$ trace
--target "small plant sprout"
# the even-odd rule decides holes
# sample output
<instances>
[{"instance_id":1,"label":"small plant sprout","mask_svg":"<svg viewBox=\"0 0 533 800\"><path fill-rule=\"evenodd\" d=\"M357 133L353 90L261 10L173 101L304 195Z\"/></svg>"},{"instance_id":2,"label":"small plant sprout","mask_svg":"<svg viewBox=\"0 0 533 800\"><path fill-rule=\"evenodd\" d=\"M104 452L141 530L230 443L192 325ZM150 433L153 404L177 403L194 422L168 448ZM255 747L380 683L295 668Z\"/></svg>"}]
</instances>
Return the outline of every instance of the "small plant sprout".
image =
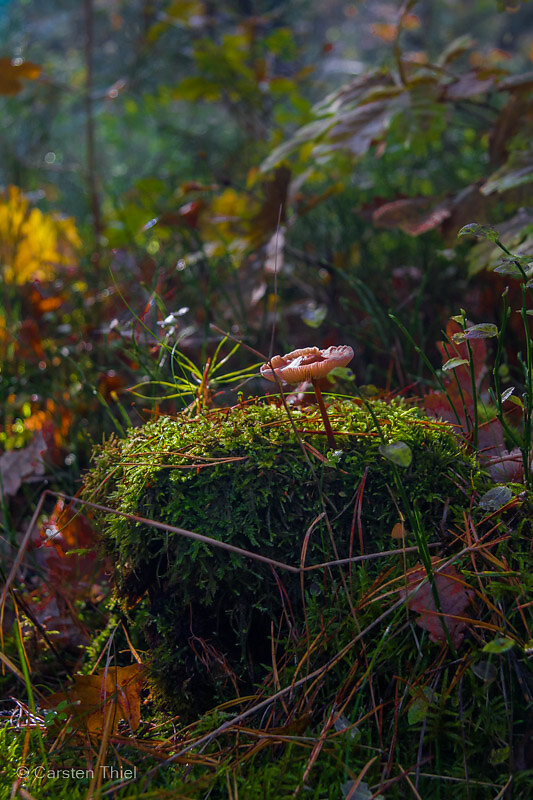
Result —
<instances>
[{"instance_id":1,"label":"small plant sprout","mask_svg":"<svg viewBox=\"0 0 533 800\"><path fill-rule=\"evenodd\" d=\"M320 388L319 381L324 378L334 369L338 367L344 367L354 358L354 350L349 346L342 345L340 346L332 346L324 350L314 347L309 347L295 350L283 356L276 355L260 368L261 376L273 382L292 384L297 384L307 380L312 384L319 409L321 413L330 450L337 447Z\"/></svg>"}]
</instances>

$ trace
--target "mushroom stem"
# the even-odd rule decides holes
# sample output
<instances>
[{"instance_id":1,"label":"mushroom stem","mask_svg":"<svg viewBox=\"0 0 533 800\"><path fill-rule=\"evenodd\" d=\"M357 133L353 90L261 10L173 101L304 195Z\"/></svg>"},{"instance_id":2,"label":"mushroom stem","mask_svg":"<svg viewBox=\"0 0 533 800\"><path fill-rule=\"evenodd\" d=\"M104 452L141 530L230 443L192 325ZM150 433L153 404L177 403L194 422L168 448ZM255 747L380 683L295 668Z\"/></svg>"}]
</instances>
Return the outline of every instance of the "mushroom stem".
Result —
<instances>
[{"instance_id":1,"label":"mushroom stem","mask_svg":"<svg viewBox=\"0 0 533 800\"><path fill-rule=\"evenodd\" d=\"M336 449L336 443L324 402L320 388L316 380L311 380L318 405L323 419L325 431L327 435L329 449Z\"/></svg>"}]
</instances>

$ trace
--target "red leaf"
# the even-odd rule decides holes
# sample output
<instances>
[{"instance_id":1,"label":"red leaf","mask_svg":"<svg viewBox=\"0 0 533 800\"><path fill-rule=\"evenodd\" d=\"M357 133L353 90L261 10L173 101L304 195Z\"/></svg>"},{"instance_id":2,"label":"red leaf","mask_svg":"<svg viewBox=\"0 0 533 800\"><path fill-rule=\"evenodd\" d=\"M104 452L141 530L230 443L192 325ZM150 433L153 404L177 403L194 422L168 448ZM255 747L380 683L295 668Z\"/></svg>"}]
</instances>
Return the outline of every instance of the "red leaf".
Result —
<instances>
[{"instance_id":1,"label":"red leaf","mask_svg":"<svg viewBox=\"0 0 533 800\"><path fill-rule=\"evenodd\" d=\"M437 609L430 580L421 586L427 575L424 567L417 568L407 575L408 608L420 615L417 620L418 625L429 632L430 638L432 642L446 641L446 634L443 624L444 620L453 645L457 646L461 643L466 625L463 620L454 619L454 617L464 616L464 611L473 596L473 590L465 586L462 578L453 565L449 565L438 572L434 573L434 581L440 604L440 615ZM434 558L433 562L436 567L438 559Z\"/></svg>"},{"instance_id":2,"label":"red leaf","mask_svg":"<svg viewBox=\"0 0 533 800\"><path fill-rule=\"evenodd\" d=\"M80 513L75 513L70 506L65 508L63 500L59 500L48 520L44 522L40 532L40 539L33 543L34 550L44 572L37 586L23 597L33 614L50 635L64 645L76 646L80 644L86 644L89 639L89 633L77 615L76 608L77 601L98 602L106 592L107 582L104 571L107 566L97 554L95 534L89 521ZM81 553L71 551L88 550Z\"/></svg>"}]
</instances>

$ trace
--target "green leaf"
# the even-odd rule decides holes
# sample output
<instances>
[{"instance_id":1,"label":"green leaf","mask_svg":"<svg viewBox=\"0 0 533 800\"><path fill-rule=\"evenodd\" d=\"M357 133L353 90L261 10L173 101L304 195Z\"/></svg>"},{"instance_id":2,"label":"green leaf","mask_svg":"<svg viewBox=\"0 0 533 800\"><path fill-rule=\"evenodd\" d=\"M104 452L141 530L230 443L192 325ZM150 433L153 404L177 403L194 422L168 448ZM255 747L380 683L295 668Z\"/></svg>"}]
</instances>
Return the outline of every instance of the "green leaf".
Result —
<instances>
[{"instance_id":1,"label":"green leaf","mask_svg":"<svg viewBox=\"0 0 533 800\"><path fill-rule=\"evenodd\" d=\"M510 750L509 746L505 746L500 748L495 748L491 750L489 758L489 762L493 765L501 764L507 761L509 757Z\"/></svg>"},{"instance_id":2,"label":"green leaf","mask_svg":"<svg viewBox=\"0 0 533 800\"><path fill-rule=\"evenodd\" d=\"M523 273L520 269L520 265L526 274L531 266L531 257L509 256L505 257L502 257L497 266L492 270L499 274L506 275L520 279L523 278Z\"/></svg>"},{"instance_id":3,"label":"green leaf","mask_svg":"<svg viewBox=\"0 0 533 800\"><path fill-rule=\"evenodd\" d=\"M462 342L466 339L481 339L492 338L498 335L498 329L496 325L491 323L483 323L474 325L464 330L464 332L460 332L453 335L453 340L458 343Z\"/></svg>"},{"instance_id":4,"label":"green leaf","mask_svg":"<svg viewBox=\"0 0 533 800\"><path fill-rule=\"evenodd\" d=\"M333 126L334 120L330 115L328 117L316 120L304 126L297 131L292 138L284 142L274 149L261 165L260 170L263 173L267 172L277 166L291 155L302 145L320 137Z\"/></svg>"},{"instance_id":5,"label":"green leaf","mask_svg":"<svg viewBox=\"0 0 533 800\"><path fill-rule=\"evenodd\" d=\"M294 58L296 54L297 50L292 33L289 28L279 28L265 38L264 43L269 52L277 55L286 60Z\"/></svg>"},{"instance_id":6,"label":"green leaf","mask_svg":"<svg viewBox=\"0 0 533 800\"><path fill-rule=\"evenodd\" d=\"M444 371L450 370L469 363L468 359L456 357L449 360L443 364L442 369Z\"/></svg>"},{"instance_id":7,"label":"green leaf","mask_svg":"<svg viewBox=\"0 0 533 800\"><path fill-rule=\"evenodd\" d=\"M479 238L483 238L495 242L499 239L499 233L491 226L478 223L470 223L462 227L458 233L458 237L469 235L475 236Z\"/></svg>"},{"instance_id":8,"label":"green leaf","mask_svg":"<svg viewBox=\"0 0 533 800\"><path fill-rule=\"evenodd\" d=\"M360 732L358 728L352 725L352 724L344 714L342 714L335 720L334 724L335 730L339 732L347 731L350 739L353 739L360 735Z\"/></svg>"},{"instance_id":9,"label":"green leaf","mask_svg":"<svg viewBox=\"0 0 533 800\"><path fill-rule=\"evenodd\" d=\"M214 81L197 75L184 78L181 81L173 90L173 95L174 99L182 100L192 102L197 102L198 100L211 101L218 101L221 97L221 87Z\"/></svg>"},{"instance_id":10,"label":"green leaf","mask_svg":"<svg viewBox=\"0 0 533 800\"><path fill-rule=\"evenodd\" d=\"M386 445L379 445L379 452L386 458L393 463L404 468L409 466L412 461L412 452L410 447L403 441L399 441Z\"/></svg>"},{"instance_id":11,"label":"green leaf","mask_svg":"<svg viewBox=\"0 0 533 800\"><path fill-rule=\"evenodd\" d=\"M359 390L362 397L367 399L372 398L377 398L380 394L380 389L373 384L364 384L359 386ZM336 371L332 370L332 373Z\"/></svg>"},{"instance_id":12,"label":"green leaf","mask_svg":"<svg viewBox=\"0 0 533 800\"><path fill-rule=\"evenodd\" d=\"M429 687L425 687L422 692L416 694L409 707L408 714L408 722L411 726L424 721L427 715L428 708L434 697L434 692Z\"/></svg>"},{"instance_id":13,"label":"green leaf","mask_svg":"<svg viewBox=\"0 0 533 800\"><path fill-rule=\"evenodd\" d=\"M453 40L444 50L439 57L437 64L442 67L446 66L459 57L468 50L472 48L474 44L474 41L470 34L465 34Z\"/></svg>"},{"instance_id":14,"label":"green leaf","mask_svg":"<svg viewBox=\"0 0 533 800\"><path fill-rule=\"evenodd\" d=\"M311 328L318 328L324 321L327 315L327 308L323 305L310 305L302 312L302 321Z\"/></svg>"},{"instance_id":15,"label":"green leaf","mask_svg":"<svg viewBox=\"0 0 533 800\"><path fill-rule=\"evenodd\" d=\"M486 644L483 648L483 652L495 654L501 654L507 652L515 646L515 640L505 637L497 637L492 641Z\"/></svg>"},{"instance_id":16,"label":"green leaf","mask_svg":"<svg viewBox=\"0 0 533 800\"><path fill-rule=\"evenodd\" d=\"M328 373L328 377L338 378L343 380L354 381L355 377L353 370L348 367L336 367Z\"/></svg>"},{"instance_id":17,"label":"green leaf","mask_svg":"<svg viewBox=\"0 0 533 800\"><path fill-rule=\"evenodd\" d=\"M495 267L493 271L498 274L505 275L519 279L521 279L523 276L516 264L510 263L503 264L503 263Z\"/></svg>"},{"instance_id":18,"label":"green leaf","mask_svg":"<svg viewBox=\"0 0 533 800\"><path fill-rule=\"evenodd\" d=\"M481 661L476 664L472 665L471 669L474 674L483 681L487 683L492 682L497 676L497 670L494 664L490 662L486 661Z\"/></svg>"},{"instance_id":19,"label":"green leaf","mask_svg":"<svg viewBox=\"0 0 533 800\"><path fill-rule=\"evenodd\" d=\"M529 183L533 180L533 148L530 147L527 151L513 151L507 162L488 178L486 182L482 185L480 190L483 195L487 196L495 192L501 193L513 188Z\"/></svg>"},{"instance_id":20,"label":"green leaf","mask_svg":"<svg viewBox=\"0 0 533 800\"><path fill-rule=\"evenodd\" d=\"M509 399L513 404L517 406L521 409L525 408L523 402L520 398L513 396L512 395Z\"/></svg>"},{"instance_id":21,"label":"green leaf","mask_svg":"<svg viewBox=\"0 0 533 800\"><path fill-rule=\"evenodd\" d=\"M513 495L512 490L506 486L497 486L486 492L479 500L479 507L485 510L491 511L495 511L507 504L512 499Z\"/></svg>"}]
</instances>

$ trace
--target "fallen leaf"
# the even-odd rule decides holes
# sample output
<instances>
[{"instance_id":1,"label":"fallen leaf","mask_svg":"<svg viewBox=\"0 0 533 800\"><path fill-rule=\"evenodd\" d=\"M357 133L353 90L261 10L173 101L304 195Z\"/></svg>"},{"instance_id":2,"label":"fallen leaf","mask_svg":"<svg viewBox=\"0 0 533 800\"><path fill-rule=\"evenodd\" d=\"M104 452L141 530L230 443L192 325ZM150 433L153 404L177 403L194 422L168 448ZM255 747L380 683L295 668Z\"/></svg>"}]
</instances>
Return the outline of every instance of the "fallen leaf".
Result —
<instances>
[{"instance_id":1,"label":"fallen leaf","mask_svg":"<svg viewBox=\"0 0 533 800\"><path fill-rule=\"evenodd\" d=\"M40 430L29 445L22 449L7 451L0 456L0 468L1 490L5 496L16 494L23 482L34 476L43 475L45 470L41 455L46 451L47 447L42 433Z\"/></svg>"},{"instance_id":2,"label":"fallen leaf","mask_svg":"<svg viewBox=\"0 0 533 800\"><path fill-rule=\"evenodd\" d=\"M22 596L33 616L45 629L49 637L64 647L74 647L87 644L91 635L78 614L79 603L97 603L107 594L108 586L106 575L109 565L99 555L96 544L96 535L89 521L83 514L74 512L71 506L66 506L60 498L49 518L42 523L39 540L33 542L33 551L43 573L38 585Z\"/></svg>"},{"instance_id":3,"label":"fallen leaf","mask_svg":"<svg viewBox=\"0 0 533 800\"><path fill-rule=\"evenodd\" d=\"M33 546L40 551L41 556L40 560L46 565L48 572L47 583L55 582L59 585L70 583L79 586L84 583L82 576L97 569L102 569L101 560L98 556L96 548L96 535L88 519L82 513L74 511L71 506L65 507L64 501L59 499L50 517L44 521L40 533L40 539ZM70 556L71 551L77 552Z\"/></svg>"},{"instance_id":4,"label":"fallen leaf","mask_svg":"<svg viewBox=\"0 0 533 800\"><path fill-rule=\"evenodd\" d=\"M74 684L66 693L58 692L51 695L43 702L43 707L53 709L61 703L66 703L65 711L73 716L72 724L78 731L83 730L96 737L102 735L108 714L113 713L110 736L116 735L120 720L126 720L134 732L140 724L140 693L144 680L144 666L137 663L126 667L109 666L92 675L75 675Z\"/></svg>"},{"instance_id":5,"label":"fallen leaf","mask_svg":"<svg viewBox=\"0 0 533 800\"><path fill-rule=\"evenodd\" d=\"M487 467L490 475L493 481L502 483L505 482L512 482L519 483L523 481L524 474L522 453L517 447L510 451L503 447L497 455L491 455L486 460Z\"/></svg>"},{"instance_id":6,"label":"fallen leaf","mask_svg":"<svg viewBox=\"0 0 533 800\"><path fill-rule=\"evenodd\" d=\"M419 626L428 631L431 642L446 641L446 632L443 625L443 619L446 624L452 644L457 647L461 643L466 624L463 620L455 619L455 617L462 616L474 593L472 589L464 585L462 577L453 565L449 565L442 570L434 573L434 581L440 604L440 614L437 610L431 584L429 580L421 586L427 575L425 567L419 567L407 574L407 586L408 608L420 615L416 621ZM432 560L437 568L437 559Z\"/></svg>"}]
</instances>

